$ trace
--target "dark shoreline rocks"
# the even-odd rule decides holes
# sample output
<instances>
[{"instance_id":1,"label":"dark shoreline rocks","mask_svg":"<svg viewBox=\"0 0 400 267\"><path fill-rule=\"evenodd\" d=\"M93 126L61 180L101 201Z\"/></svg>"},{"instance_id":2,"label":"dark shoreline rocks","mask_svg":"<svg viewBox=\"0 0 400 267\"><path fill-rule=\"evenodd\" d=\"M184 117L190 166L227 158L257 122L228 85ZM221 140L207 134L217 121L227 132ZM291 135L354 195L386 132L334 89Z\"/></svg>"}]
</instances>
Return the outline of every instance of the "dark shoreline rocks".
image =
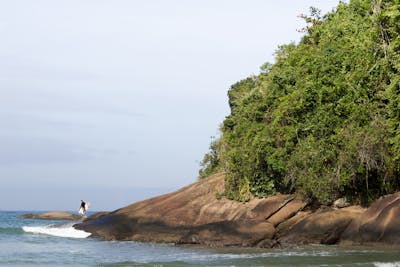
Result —
<instances>
[{"instance_id":1,"label":"dark shoreline rocks","mask_svg":"<svg viewBox=\"0 0 400 267\"><path fill-rule=\"evenodd\" d=\"M350 206L346 205L342 208L332 207L321 207L312 210L299 196L278 194L269 198L253 199L245 203L233 201L223 198L219 199L215 196L224 191L224 174L217 174L192 184L175 192L142 201L108 213L97 214L89 217L80 224L76 224L75 228L92 233L92 237L108 240L131 240L149 242L162 242L179 244L183 245L188 244L212 247L232 246L251 247L274 247L295 244L337 244L356 245L365 244L400 245L400 192L378 200L367 209L359 206Z\"/></svg>"},{"instance_id":2,"label":"dark shoreline rocks","mask_svg":"<svg viewBox=\"0 0 400 267\"><path fill-rule=\"evenodd\" d=\"M68 213L70 212L58 211L54 211L50 212L46 212L38 214L34 214L30 213L29 214L25 214L18 216L18 218L31 219L51 220L78 220L82 218L82 216L76 214Z\"/></svg>"}]
</instances>

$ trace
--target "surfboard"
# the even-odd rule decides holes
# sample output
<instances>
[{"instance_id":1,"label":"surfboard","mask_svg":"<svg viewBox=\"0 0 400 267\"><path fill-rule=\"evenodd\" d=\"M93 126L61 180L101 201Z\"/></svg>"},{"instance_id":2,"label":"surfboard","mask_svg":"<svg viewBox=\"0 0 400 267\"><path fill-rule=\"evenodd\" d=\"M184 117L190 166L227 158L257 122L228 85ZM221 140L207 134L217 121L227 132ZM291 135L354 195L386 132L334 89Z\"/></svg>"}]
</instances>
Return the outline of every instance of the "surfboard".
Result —
<instances>
[{"instance_id":1,"label":"surfboard","mask_svg":"<svg viewBox=\"0 0 400 267\"><path fill-rule=\"evenodd\" d=\"M79 210L79 214L83 215L84 213L84 209L81 207Z\"/></svg>"}]
</instances>

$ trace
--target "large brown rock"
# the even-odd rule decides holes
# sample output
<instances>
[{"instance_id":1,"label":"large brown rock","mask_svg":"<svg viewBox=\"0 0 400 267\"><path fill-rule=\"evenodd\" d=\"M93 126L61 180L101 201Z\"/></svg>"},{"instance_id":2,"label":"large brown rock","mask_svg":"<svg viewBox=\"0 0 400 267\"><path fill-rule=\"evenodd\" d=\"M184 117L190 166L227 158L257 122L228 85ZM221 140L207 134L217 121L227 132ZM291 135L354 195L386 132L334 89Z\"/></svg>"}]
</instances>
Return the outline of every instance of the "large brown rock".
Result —
<instances>
[{"instance_id":1,"label":"large brown rock","mask_svg":"<svg viewBox=\"0 0 400 267\"><path fill-rule=\"evenodd\" d=\"M52 220L77 220L82 218L80 215L74 214L68 212L60 211L55 211L51 212L46 212L38 214L24 214L18 217L21 218L33 219Z\"/></svg>"},{"instance_id":2,"label":"large brown rock","mask_svg":"<svg viewBox=\"0 0 400 267\"><path fill-rule=\"evenodd\" d=\"M400 193L396 193L382 198L373 203L361 216L352 222L343 234L342 239L347 243L354 243L354 242L363 244L368 243L378 243L393 244L397 245L400 244Z\"/></svg>"},{"instance_id":3,"label":"large brown rock","mask_svg":"<svg viewBox=\"0 0 400 267\"><path fill-rule=\"evenodd\" d=\"M378 242L394 244L400 244L400 193L383 198L376 202L368 209L357 206L350 206L342 208L322 207L315 210L306 207L306 203L300 198L294 195L288 195L278 194L271 197L260 199L253 199L248 202L243 203L215 197L224 191L224 174L217 174L192 184L177 191L133 204L109 213L102 213L91 216L75 227L91 233L93 237L97 237L109 240L130 240L160 242L168 242L180 244L197 244L209 246L247 246L270 247L287 243L292 244L302 244L319 243L326 244L349 243L371 243Z\"/></svg>"},{"instance_id":4,"label":"large brown rock","mask_svg":"<svg viewBox=\"0 0 400 267\"><path fill-rule=\"evenodd\" d=\"M300 198L293 198L295 197L288 199L291 201L287 201L284 206L277 211L268 218L266 219L275 226L277 226L296 215L299 211L303 209L306 205Z\"/></svg>"},{"instance_id":5,"label":"large brown rock","mask_svg":"<svg viewBox=\"0 0 400 267\"><path fill-rule=\"evenodd\" d=\"M217 199L216 194L224 191L224 174L219 174L201 180L178 191L136 203L97 218L90 218L76 227L92 233L92 236L113 240L134 240L147 241L202 244L212 246L226 246L235 245L252 246L265 239L272 239L275 233L275 225L265 220L281 209L288 199L294 199L289 195L279 195L264 199L254 199L246 203L237 202L223 198Z\"/></svg>"},{"instance_id":6,"label":"large brown rock","mask_svg":"<svg viewBox=\"0 0 400 267\"><path fill-rule=\"evenodd\" d=\"M220 222L207 224L197 227L193 227L188 233L180 238L178 242L180 244L200 244L210 246L254 246L264 240L271 240L275 233L275 229L272 224L265 221L255 221L253 222L249 221L245 222L237 221L224 221Z\"/></svg>"},{"instance_id":7,"label":"large brown rock","mask_svg":"<svg viewBox=\"0 0 400 267\"><path fill-rule=\"evenodd\" d=\"M305 214L286 229L286 232L282 231L280 239L280 242L287 243L307 244L312 243L335 244L340 240L341 235L352 221L360 216L364 211L364 209L358 206L353 206L340 209L334 209L327 207L320 208L316 211Z\"/></svg>"}]
</instances>

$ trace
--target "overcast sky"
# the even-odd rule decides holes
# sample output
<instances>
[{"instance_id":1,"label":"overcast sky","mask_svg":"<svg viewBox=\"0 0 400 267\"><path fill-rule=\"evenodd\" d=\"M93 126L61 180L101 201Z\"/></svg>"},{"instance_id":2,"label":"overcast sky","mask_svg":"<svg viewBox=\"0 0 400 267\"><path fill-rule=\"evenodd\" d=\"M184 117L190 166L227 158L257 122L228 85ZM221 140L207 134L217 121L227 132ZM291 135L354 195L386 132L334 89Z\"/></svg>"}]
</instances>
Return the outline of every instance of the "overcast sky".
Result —
<instances>
[{"instance_id":1,"label":"overcast sky","mask_svg":"<svg viewBox=\"0 0 400 267\"><path fill-rule=\"evenodd\" d=\"M93 210L112 210L145 198L172 191L197 180L199 164L210 143L210 137L218 135L219 125L228 114L227 91L231 84L259 71L259 67L266 61L273 62L273 54L279 45L300 40L301 34L297 31L306 25L297 15L308 12L310 6L318 7L325 13L337 5L339 0L252 0L248 1L220 0L189 1L185 0L58 0L0 0L0 210L77 210L81 198L91 202Z\"/></svg>"}]
</instances>

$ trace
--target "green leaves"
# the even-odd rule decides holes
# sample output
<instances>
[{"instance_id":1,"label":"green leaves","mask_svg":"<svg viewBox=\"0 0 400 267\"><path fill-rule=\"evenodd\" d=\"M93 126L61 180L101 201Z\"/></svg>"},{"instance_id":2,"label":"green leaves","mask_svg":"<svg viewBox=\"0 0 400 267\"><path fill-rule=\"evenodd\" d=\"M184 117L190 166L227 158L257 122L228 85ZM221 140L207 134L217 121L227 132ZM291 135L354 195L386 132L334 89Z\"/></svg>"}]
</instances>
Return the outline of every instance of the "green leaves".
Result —
<instances>
[{"instance_id":1,"label":"green leaves","mask_svg":"<svg viewBox=\"0 0 400 267\"><path fill-rule=\"evenodd\" d=\"M380 196L400 189L400 81L399 77L400 63L400 27L397 22L400 15L399 1L351 0L349 4L340 3L337 10L322 17L315 8L310 17L303 16L308 24L306 35L298 45L292 44L280 46L276 53L276 62L263 64L260 75L245 79L233 85L228 92L231 112L221 126L222 135L218 142L211 145L212 153L206 154L203 175L215 171L226 171L225 196L245 202L253 196L262 197L279 192L297 192L310 199L328 204L340 196L346 196L356 202L366 204Z\"/></svg>"}]
</instances>

